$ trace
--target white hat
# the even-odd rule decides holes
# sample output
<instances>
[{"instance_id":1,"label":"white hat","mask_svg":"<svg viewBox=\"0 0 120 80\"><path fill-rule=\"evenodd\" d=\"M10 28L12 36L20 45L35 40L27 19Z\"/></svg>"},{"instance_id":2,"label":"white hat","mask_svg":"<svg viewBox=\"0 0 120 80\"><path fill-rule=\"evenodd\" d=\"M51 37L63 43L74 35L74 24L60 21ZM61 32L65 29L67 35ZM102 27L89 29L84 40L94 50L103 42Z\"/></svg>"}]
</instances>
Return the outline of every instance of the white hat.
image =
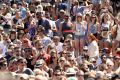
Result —
<instances>
[{"instance_id":1,"label":"white hat","mask_svg":"<svg viewBox=\"0 0 120 80\"><path fill-rule=\"evenodd\" d=\"M76 72L74 68L68 68L66 71L66 73L67 75L72 74L76 74Z\"/></svg>"}]
</instances>

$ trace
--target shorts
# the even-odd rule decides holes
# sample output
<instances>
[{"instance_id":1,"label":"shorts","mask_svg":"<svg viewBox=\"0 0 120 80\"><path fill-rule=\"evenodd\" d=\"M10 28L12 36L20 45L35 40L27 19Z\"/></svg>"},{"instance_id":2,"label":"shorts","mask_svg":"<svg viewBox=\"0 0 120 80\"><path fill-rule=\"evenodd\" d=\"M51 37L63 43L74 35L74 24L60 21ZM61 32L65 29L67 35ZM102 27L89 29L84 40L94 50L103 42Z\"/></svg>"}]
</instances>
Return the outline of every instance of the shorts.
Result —
<instances>
[{"instance_id":1,"label":"shorts","mask_svg":"<svg viewBox=\"0 0 120 80\"><path fill-rule=\"evenodd\" d=\"M74 39L85 39L85 35L74 35Z\"/></svg>"},{"instance_id":2,"label":"shorts","mask_svg":"<svg viewBox=\"0 0 120 80\"><path fill-rule=\"evenodd\" d=\"M117 35L115 40L120 41L120 35Z\"/></svg>"}]
</instances>

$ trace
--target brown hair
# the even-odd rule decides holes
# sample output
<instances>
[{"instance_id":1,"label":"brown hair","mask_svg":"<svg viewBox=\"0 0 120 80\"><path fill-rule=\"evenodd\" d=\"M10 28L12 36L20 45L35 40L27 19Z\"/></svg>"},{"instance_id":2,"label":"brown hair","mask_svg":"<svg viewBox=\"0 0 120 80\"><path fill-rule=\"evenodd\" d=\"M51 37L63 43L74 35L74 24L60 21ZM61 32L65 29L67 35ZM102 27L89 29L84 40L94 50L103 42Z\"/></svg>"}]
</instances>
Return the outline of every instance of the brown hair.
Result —
<instances>
[{"instance_id":1,"label":"brown hair","mask_svg":"<svg viewBox=\"0 0 120 80\"><path fill-rule=\"evenodd\" d=\"M92 41L94 40L98 42L98 40L93 34L89 34L88 37L89 37L93 40Z\"/></svg>"}]
</instances>

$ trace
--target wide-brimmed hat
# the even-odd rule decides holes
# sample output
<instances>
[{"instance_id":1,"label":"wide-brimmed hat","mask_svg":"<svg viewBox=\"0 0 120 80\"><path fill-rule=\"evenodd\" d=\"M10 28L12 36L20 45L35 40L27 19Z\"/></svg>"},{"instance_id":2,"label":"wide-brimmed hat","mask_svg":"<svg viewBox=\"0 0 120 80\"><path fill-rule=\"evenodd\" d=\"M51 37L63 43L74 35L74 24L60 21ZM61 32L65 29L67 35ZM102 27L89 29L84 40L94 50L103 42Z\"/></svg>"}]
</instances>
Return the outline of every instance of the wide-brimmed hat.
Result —
<instances>
[{"instance_id":1,"label":"wide-brimmed hat","mask_svg":"<svg viewBox=\"0 0 120 80\"><path fill-rule=\"evenodd\" d=\"M109 34L109 31L102 31L101 35L103 38L107 38Z\"/></svg>"},{"instance_id":2,"label":"wide-brimmed hat","mask_svg":"<svg viewBox=\"0 0 120 80\"><path fill-rule=\"evenodd\" d=\"M35 65L35 68L38 68L44 64L46 62L42 59L41 59L37 61Z\"/></svg>"}]
</instances>

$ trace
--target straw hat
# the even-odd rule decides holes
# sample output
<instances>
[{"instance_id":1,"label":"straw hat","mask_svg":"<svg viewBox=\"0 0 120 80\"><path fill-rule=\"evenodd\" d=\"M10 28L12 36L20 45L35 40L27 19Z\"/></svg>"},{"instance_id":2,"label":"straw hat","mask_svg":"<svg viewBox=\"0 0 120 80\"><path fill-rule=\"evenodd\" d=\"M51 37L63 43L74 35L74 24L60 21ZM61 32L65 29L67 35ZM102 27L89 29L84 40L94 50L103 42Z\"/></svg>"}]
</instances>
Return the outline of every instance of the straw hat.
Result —
<instances>
[{"instance_id":1,"label":"straw hat","mask_svg":"<svg viewBox=\"0 0 120 80\"><path fill-rule=\"evenodd\" d=\"M101 36L104 38L108 37L109 33L109 31L102 31Z\"/></svg>"}]
</instances>

